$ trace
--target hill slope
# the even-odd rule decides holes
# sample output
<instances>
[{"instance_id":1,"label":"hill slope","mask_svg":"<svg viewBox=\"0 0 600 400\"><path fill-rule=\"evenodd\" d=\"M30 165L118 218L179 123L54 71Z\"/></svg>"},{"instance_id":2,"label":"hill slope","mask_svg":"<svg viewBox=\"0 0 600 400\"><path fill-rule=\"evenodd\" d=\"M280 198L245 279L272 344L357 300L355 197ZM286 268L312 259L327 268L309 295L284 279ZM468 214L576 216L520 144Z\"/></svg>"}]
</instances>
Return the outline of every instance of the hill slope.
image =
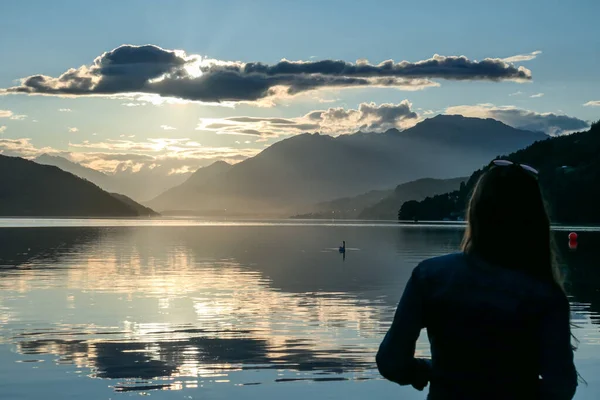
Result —
<instances>
[{"instance_id":1,"label":"hill slope","mask_svg":"<svg viewBox=\"0 0 600 400\"><path fill-rule=\"evenodd\" d=\"M373 190L366 193L355 196L341 198L319 203L310 208L313 211L309 211L293 216L293 218L320 219L354 219L358 218L360 213L363 209L376 203L384 199L393 193L393 189L387 190Z\"/></svg>"},{"instance_id":2,"label":"hill slope","mask_svg":"<svg viewBox=\"0 0 600 400\"><path fill-rule=\"evenodd\" d=\"M337 198L353 196L372 190L386 189L402 182L428 177L443 179L466 175L496 155L516 150L548 136L543 134L515 129L494 120L441 115L401 132L394 129L384 133L360 133L335 137L316 134L301 134L274 144L256 156L235 165L215 178L210 179L203 184L185 191L185 196L170 196L168 202L161 197L147 203L158 211L189 209L210 211L227 209L237 211L291 215L313 204Z\"/></svg>"},{"instance_id":3,"label":"hill slope","mask_svg":"<svg viewBox=\"0 0 600 400\"><path fill-rule=\"evenodd\" d=\"M92 183L60 169L54 166L41 165L31 161L16 157L0 156L0 215L7 216L87 217L128 217L148 215L140 209L102 190Z\"/></svg>"},{"instance_id":4,"label":"hill slope","mask_svg":"<svg viewBox=\"0 0 600 400\"><path fill-rule=\"evenodd\" d=\"M554 222L567 223L600 223L600 217L600 168L600 123L596 123L587 131L548 139L531 145L524 149L511 154L505 158L517 163L522 163L531 165L540 171L539 181L550 207L551 218ZM466 185L460 190L428 198L420 202L414 201L404 203L400 211L399 218L405 220L430 220L453 219L464 216L467 200L478 178L486 169L474 171Z\"/></svg>"},{"instance_id":5,"label":"hill slope","mask_svg":"<svg viewBox=\"0 0 600 400\"><path fill-rule=\"evenodd\" d=\"M196 198L203 185L215 178L230 170L233 166L223 161L218 161L206 167L200 168L196 171L183 183L170 189L153 199L150 203L153 207L164 211L169 210L173 204L178 204L178 210L194 210Z\"/></svg>"},{"instance_id":6,"label":"hill slope","mask_svg":"<svg viewBox=\"0 0 600 400\"><path fill-rule=\"evenodd\" d=\"M395 190L388 196L382 200L370 206L363 209L358 216L361 219L371 219L392 220L398 218L398 211L404 202L412 200L422 200L428 197L459 189L462 182L466 182L468 178L464 177L444 180L428 178L421 179L403 184L397 186Z\"/></svg>"},{"instance_id":7,"label":"hill slope","mask_svg":"<svg viewBox=\"0 0 600 400\"><path fill-rule=\"evenodd\" d=\"M77 163L70 161L63 157L46 154L43 154L32 160L39 164L56 166L62 170L89 181L109 192L113 191L117 191L116 185L112 180L110 176L94 169L85 167Z\"/></svg>"},{"instance_id":8,"label":"hill slope","mask_svg":"<svg viewBox=\"0 0 600 400\"><path fill-rule=\"evenodd\" d=\"M137 212L139 216L159 216L161 215L148 207L146 207L136 202L132 199L122 194L116 193L110 193L111 195Z\"/></svg>"}]
</instances>

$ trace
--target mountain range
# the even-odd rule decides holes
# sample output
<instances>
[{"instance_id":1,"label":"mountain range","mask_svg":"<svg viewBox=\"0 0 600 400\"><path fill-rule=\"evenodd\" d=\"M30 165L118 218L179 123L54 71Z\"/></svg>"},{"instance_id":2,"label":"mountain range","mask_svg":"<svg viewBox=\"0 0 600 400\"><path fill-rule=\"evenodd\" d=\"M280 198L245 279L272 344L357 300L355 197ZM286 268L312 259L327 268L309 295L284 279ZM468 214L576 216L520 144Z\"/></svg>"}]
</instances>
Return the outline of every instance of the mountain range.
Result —
<instances>
[{"instance_id":1,"label":"mountain range","mask_svg":"<svg viewBox=\"0 0 600 400\"><path fill-rule=\"evenodd\" d=\"M149 216L158 215L154 211L137 203L124 195L108 193L89 181L62 170L54 166L42 165L22 158L4 156L0 155L0 216L31 217L126 217Z\"/></svg>"},{"instance_id":2,"label":"mountain range","mask_svg":"<svg viewBox=\"0 0 600 400\"><path fill-rule=\"evenodd\" d=\"M369 133L363 132L335 137L318 134L302 134L277 142L254 157L234 165L203 168L179 186L145 203L155 210L190 211L197 213L257 214L278 216L299 214L315 204L338 198L355 196L373 190L388 190L400 183L425 178L447 179L467 175L499 154L511 152L548 137L542 133L515 129L493 119L470 118L454 115L441 115L423 121L404 131L392 129L382 133Z\"/></svg>"}]
</instances>

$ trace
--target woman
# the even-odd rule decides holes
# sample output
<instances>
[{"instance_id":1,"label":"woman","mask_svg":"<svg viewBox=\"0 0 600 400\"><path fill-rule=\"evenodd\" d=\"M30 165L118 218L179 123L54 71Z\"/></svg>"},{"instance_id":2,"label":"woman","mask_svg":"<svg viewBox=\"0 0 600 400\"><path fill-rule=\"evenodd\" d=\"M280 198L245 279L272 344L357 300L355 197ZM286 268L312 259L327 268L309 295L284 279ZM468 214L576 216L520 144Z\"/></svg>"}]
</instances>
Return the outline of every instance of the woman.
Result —
<instances>
[{"instance_id":1,"label":"woman","mask_svg":"<svg viewBox=\"0 0 600 400\"><path fill-rule=\"evenodd\" d=\"M570 326L570 307L552 254L550 223L537 180L537 170L525 165L517 165L505 160L495 160L479 180L470 199L467 215L468 225L463 239L462 252L422 261L413 271L399 304L391 327L380 346L376 359L380 373L388 380L422 390L430 383L428 400L512 399L571 399L575 393L578 377L573 361ZM426 328L431 347L432 360L414 357L415 344L422 328Z\"/></svg>"}]
</instances>

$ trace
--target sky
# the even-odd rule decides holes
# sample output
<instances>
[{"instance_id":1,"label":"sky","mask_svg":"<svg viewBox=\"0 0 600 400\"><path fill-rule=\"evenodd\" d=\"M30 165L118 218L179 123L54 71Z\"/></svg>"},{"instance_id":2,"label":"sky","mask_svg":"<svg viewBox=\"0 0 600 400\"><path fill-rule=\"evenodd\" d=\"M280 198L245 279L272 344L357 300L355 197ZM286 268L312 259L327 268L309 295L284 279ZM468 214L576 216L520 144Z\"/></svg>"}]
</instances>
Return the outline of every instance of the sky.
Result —
<instances>
[{"instance_id":1,"label":"sky","mask_svg":"<svg viewBox=\"0 0 600 400\"><path fill-rule=\"evenodd\" d=\"M220 159L236 163L289 136L309 131L337 135L359 131L380 132L392 128L405 129L426 118L442 113L494 118L518 128L540 130L554 136L582 130L600 118L600 26L596 23L600 4L597 0L561 1L543 0L490 2L437 0L416 2L392 1L355 2L331 0L315 1L171 1L139 0L100 2L5 0L0 7L0 153L31 158L48 151L107 173L132 173L159 171L164 174L186 173Z\"/></svg>"}]
</instances>

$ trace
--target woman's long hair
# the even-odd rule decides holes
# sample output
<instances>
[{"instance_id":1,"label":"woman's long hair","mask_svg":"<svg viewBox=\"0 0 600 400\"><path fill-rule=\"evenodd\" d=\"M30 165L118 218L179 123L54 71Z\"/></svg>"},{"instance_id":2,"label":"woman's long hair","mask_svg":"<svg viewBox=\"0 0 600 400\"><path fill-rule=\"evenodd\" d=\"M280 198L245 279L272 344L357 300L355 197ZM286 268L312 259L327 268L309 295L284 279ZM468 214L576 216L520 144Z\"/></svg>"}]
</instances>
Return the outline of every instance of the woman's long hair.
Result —
<instances>
[{"instance_id":1,"label":"woman's long hair","mask_svg":"<svg viewBox=\"0 0 600 400\"><path fill-rule=\"evenodd\" d=\"M564 280L557 264L551 234L550 221L536 176L516 164L507 166L493 166L482 175L476 184L468 205L467 214L467 228L463 239L462 250L468 254L472 252L491 264L522 271L541 280L555 285L564 291Z\"/></svg>"},{"instance_id":2,"label":"woman's long hair","mask_svg":"<svg viewBox=\"0 0 600 400\"><path fill-rule=\"evenodd\" d=\"M536 176L517 165L493 166L481 175L470 198L467 211L467 228L463 237L462 250L468 254L474 254L491 264L512 269L517 269L557 287L566 295L563 276L556 259L552 237L550 221L541 190ZM578 339L571 333L574 344L572 350L576 350ZM585 383L584 379L578 374L579 379Z\"/></svg>"}]
</instances>

